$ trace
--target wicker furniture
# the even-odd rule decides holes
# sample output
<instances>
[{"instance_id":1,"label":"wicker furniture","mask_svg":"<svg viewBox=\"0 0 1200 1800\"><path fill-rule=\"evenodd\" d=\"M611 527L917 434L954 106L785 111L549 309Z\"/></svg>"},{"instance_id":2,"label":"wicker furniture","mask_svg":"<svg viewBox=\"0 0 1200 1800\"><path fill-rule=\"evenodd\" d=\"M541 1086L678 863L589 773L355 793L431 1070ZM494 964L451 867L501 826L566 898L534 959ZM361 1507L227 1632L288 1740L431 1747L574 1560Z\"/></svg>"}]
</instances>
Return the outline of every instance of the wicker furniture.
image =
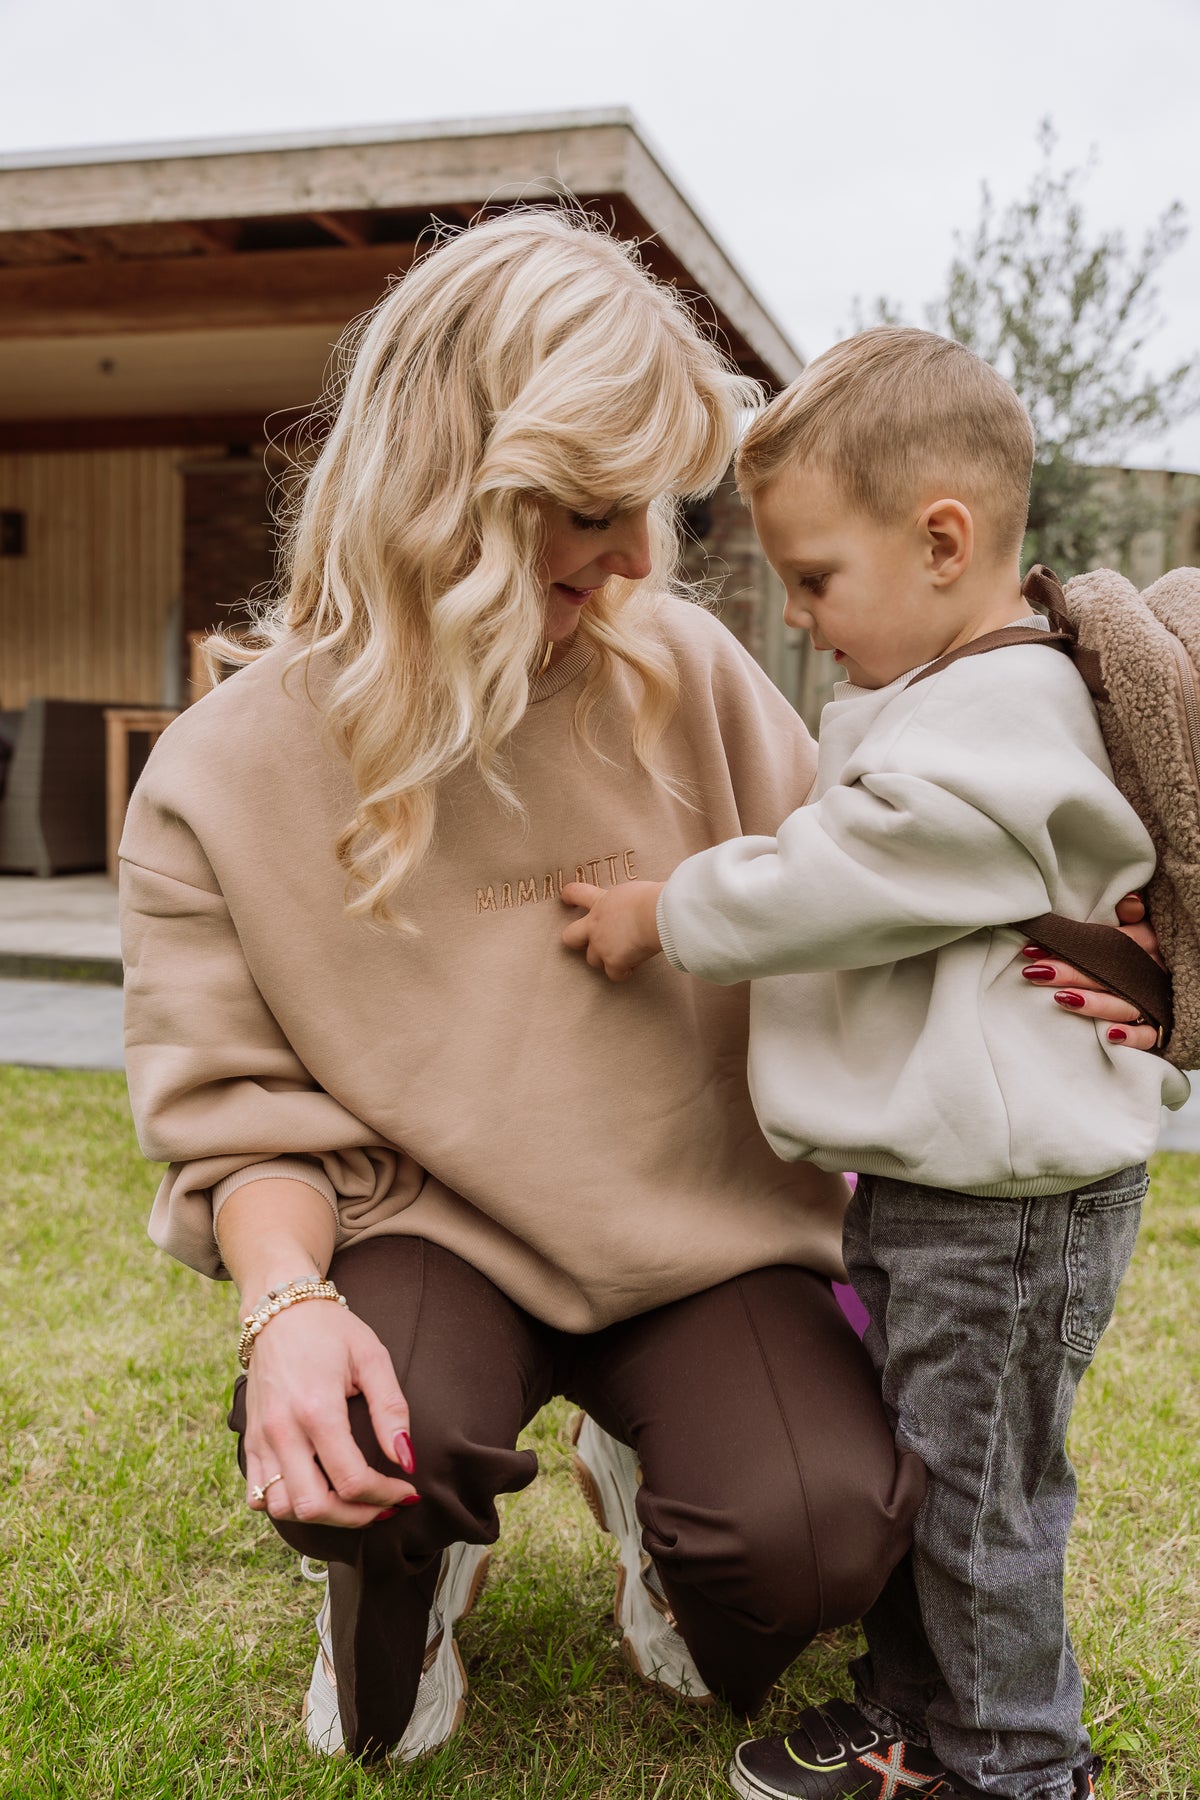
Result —
<instances>
[{"instance_id":1,"label":"wicker furniture","mask_svg":"<svg viewBox=\"0 0 1200 1800\"><path fill-rule=\"evenodd\" d=\"M104 703L33 698L19 714L2 714L4 731L12 746L0 809L0 872L31 872L43 877L105 867L105 772Z\"/></svg>"}]
</instances>

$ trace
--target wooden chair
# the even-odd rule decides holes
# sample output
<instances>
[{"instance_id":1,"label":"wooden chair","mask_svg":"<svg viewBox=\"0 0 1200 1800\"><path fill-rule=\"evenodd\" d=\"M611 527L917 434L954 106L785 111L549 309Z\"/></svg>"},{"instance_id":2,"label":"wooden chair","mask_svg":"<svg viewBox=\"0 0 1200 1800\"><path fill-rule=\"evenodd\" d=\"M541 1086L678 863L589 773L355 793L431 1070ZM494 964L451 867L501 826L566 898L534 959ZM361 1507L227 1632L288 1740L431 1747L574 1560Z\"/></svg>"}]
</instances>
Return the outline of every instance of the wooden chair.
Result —
<instances>
[{"instance_id":1,"label":"wooden chair","mask_svg":"<svg viewBox=\"0 0 1200 1800\"><path fill-rule=\"evenodd\" d=\"M131 790L130 767L130 741L134 735L145 735L148 750L177 715L176 709L133 706L105 709L106 745L106 791L107 795L106 864L110 878L116 880L118 873L118 850Z\"/></svg>"}]
</instances>

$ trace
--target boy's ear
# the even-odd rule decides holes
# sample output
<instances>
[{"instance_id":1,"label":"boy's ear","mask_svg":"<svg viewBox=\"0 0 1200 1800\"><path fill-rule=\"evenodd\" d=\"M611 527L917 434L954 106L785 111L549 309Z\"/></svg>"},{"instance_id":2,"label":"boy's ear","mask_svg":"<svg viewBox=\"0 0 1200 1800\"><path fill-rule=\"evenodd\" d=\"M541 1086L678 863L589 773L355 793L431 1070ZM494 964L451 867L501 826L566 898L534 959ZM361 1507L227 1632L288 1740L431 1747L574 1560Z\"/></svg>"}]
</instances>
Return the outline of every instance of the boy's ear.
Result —
<instances>
[{"instance_id":1,"label":"boy's ear","mask_svg":"<svg viewBox=\"0 0 1200 1800\"><path fill-rule=\"evenodd\" d=\"M955 499L943 498L930 503L923 511L917 525L924 539L927 570L937 586L948 586L964 574L973 560L974 546L974 527L972 514L967 506Z\"/></svg>"}]
</instances>

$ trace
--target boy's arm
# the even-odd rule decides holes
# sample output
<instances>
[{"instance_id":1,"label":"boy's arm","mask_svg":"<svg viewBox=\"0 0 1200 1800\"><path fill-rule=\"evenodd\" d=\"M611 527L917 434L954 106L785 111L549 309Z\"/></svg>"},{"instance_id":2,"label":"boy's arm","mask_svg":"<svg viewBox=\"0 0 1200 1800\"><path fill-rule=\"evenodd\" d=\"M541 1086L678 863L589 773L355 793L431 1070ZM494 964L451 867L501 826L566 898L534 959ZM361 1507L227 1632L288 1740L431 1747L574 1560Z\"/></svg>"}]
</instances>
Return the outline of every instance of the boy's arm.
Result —
<instances>
[{"instance_id":1,"label":"boy's arm","mask_svg":"<svg viewBox=\"0 0 1200 1800\"><path fill-rule=\"evenodd\" d=\"M876 966L934 951L965 935L1058 909L1074 911L1083 898L1064 882L1063 869L1088 870L1086 906L1108 921L1121 893L1151 872L1151 842L1110 779L1086 694L1070 669L1032 661L1021 683L1000 679L997 656L947 670L896 729L881 715L874 745L870 732L845 766L844 781L786 819L775 838L736 839L687 859L667 882L658 907L662 946L673 965L722 984L772 974Z\"/></svg>"},{"instance_id":2,"label":"boy's arm","mask_svg":"<svg viewBox=\"0 0 1200 1800\"><path fill-rule=\"evenodd\" d=\"M608 891L577 882L563 887L563 902L589 909L563 932L565 946L586 951L588 962L618 981L662 949L674 967L723 985L769 975L882 964L928 952L986 925L1006 923L1047 910L1046 883L1036 862L1002 825L969 802L936 786L892 773L830 790L821 800L790 815L776 836L732 839L687 859L665 883L633 882Z\"/></svg>"}]
</instances>

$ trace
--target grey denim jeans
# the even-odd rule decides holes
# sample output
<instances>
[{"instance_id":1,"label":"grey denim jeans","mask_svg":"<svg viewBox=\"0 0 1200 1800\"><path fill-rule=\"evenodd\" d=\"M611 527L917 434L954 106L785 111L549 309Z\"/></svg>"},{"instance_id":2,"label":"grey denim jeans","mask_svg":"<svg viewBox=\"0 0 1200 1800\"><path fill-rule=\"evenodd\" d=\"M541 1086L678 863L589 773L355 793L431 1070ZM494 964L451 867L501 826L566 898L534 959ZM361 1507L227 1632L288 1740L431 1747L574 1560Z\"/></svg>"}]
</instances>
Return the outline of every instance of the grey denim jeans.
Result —
<instances>
[{"instance_id":1,"label":"grey denim jeans","mask_svg":"<svg viewBox=\"0 0 1200 1800\"><path fill-rule=\"evenodd\" d=\"M986 1198L862 1175L845 1221L844 1254L849 1274L872 1319L863 1340L881 1377L884 1403L901 1448L915 1450L926 1465L930 1486L915 1523L913 1546L864 1620L868 1651L853 1668L858 1704L876 1728L931 1747L948 1768L983 1793L1013 1800L1071 1800L1073 1771L1089 1753L1081 1717L1082 1685L1066 1626L1063 1592L1065 1551L1077 1494L1065 1439L1076 1391L1109 1318L1135 1243L1148 1176L1139 1164L1065 1194L1010 1199Z\"/></svg>"}]
</instances>

